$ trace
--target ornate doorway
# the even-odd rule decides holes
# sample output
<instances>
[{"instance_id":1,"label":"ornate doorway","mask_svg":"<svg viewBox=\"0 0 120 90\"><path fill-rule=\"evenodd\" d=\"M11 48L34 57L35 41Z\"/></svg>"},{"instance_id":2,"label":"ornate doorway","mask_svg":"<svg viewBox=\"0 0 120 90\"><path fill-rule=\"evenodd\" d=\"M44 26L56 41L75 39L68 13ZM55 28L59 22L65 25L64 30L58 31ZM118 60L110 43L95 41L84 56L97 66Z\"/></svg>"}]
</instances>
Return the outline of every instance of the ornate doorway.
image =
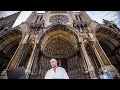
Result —
<instances>
[{"instance_id":1,"label":"ornate doorway","mask_svg":"<svg viewBox=\"0 0 120 90\"><path fill-rule=\"evenodd\" d=\"M37 63L34 63L33 66L34 69L32 69L32 73L34 74L32 78L41 79L43 79L47 71L51 68L50 65L50 59L52 58L56 58L58 61L58 66L60 66L64 68L66 69L64 70L66 70L68 74L71 79L77 79L81 78L79 79L85 78L83 74L84 74L83 60L81 59L80 52L78 55L78 48L77 41L78 43L77 39L78 40L76 36L68 29L64 26L58 25L60 26L55 26L53 27L44 34L41 40L41 48L40 53L37 60Z\"/></svg>"},{"instance_id":2,"label":"ornate doorway","mask_svg":"<svg viewBox=\"0 0 120 90\"><path fill-rule=\"evenodd\" d=\"M68 63L66 58L60 58L62 59L57 58L59 68L60 67L63 67L68 73Z\"/></svg>"}]
</instances>

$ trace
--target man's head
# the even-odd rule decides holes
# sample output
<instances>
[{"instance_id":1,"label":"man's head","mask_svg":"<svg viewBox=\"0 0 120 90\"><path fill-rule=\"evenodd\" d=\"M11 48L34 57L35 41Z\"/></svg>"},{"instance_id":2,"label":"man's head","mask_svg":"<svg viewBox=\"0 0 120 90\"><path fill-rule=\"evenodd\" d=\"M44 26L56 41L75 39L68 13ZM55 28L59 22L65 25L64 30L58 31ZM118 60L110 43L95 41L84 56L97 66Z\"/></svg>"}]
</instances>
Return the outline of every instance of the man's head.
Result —
<instances>
[{"instance_id":1,"label":"man's head","mask_svg":"<svg viewBox=\"0 0 120 90\"><path fill-rule=\"evenodd\" d=\"M56 68L57 66L57 60L54 58L53 57L50 61L50 63L52 68Z\"/></svg>"},{"instance_id":2,"label":"man's head","mask_svg":"<svg viewBox=\"0 0 120 90\"><path fill-rule=\"evenodd\" d=\"M101 69L99 69L98 73L99 75L103 74L103 70Z\"/></svg>"}]
</instances>

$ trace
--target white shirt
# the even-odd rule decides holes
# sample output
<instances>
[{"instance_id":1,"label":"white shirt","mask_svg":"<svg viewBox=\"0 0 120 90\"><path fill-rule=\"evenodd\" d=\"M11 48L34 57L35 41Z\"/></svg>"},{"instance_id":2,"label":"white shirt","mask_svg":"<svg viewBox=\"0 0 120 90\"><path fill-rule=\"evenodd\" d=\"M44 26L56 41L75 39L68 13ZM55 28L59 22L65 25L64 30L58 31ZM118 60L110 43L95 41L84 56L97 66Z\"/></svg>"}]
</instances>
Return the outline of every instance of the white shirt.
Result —
<instances>
[{"instance_id":1,"label":"white shirt","mask_svg":"<svg viewBox=\"0 0 120 90\"><path fill-rule=\"evenodd\" d=\"M109 77L110 76L104 75L100 75L100 79L114 79Z\"/></svg>"},{"instance_id":2,"label":"white shirt","mask_svg":"<svg viewBox=\"0 0 120 90\"><path fill-rule=\"evenodd\" d=\"M45 79L69 79L69 77L65 69L61 67L57 67L56 69L56 73L53 69L53 68L47 71L46 76L45 74Z\"/></svg>"},{"instance_id":3,"label":"white shirt","mask_svg":"<svg viewBox=\"0 0 120 90\"><path fill-rule=\"evenodd\" d=\"M108 79L106 75L100 75L100 79Z\"/></svg>"}]
</instances>

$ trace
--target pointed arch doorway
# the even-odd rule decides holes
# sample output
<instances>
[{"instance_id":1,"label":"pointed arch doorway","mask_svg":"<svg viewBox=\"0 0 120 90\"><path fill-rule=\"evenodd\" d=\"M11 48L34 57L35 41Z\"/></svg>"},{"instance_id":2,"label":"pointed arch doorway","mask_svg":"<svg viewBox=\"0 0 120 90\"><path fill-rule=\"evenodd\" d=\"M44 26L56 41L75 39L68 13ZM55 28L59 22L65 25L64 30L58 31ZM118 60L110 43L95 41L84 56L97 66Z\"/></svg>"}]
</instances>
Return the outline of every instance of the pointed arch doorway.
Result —
<instances>
[{"instance_id":1,"label":"pointed arch doorway","mask_svg":"<svg viewBox=\"0 0 120 90\"><path fill-rule=\"evenodd\" d=\"M68 62L66 58L63 58L59 59L61 58L56 58L58 63L57 63L59 67L63 67L66 71L67 73L68 71Z\"/></svg>"},{"instance_id":2,"label":"pointed arch doorway","mask_svg":"<svg viewBox=\"0 0 120 90\"><path fill-rule=\"evenodd\" d=\"M47 71L51 68L50 63L50 59L52 58L56 58L58 61L58 66L64 67L67 72L71 80L72 79L80 79L85 78L85 75L83 75L84 71L83 59L81 57L80 53L78 54L79 49L77 48L79 47L78 44L78 40L77 36L74 32L74 31L69 30L66 26L57 25L59 26L54 26L52 27L43 34L41 39L40 42L40 53L38 57L37 62L33 64L33 68L32 73L35 74L31 78L35 79L33 78L39 79L43 79Z\"/></svg>"}]
</instances>

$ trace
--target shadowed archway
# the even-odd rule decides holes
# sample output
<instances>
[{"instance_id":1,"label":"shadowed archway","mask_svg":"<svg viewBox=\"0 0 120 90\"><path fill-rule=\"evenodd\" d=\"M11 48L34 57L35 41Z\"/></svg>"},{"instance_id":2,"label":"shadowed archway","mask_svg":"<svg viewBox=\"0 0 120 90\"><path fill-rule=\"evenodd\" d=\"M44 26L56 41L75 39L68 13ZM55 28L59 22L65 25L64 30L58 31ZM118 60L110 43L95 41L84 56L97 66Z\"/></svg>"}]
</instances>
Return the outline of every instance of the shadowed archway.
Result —
<instances>
[{"instance_id":1,"label":"shadowed archway","mask_svg":"<svg viewBox=\"0 0 120 90\"><path fill-rule=\"evenodd\" d=\"M57 26L53 26L44 33L40 41L40 51L36 65L34 62L33 68L37 68L32 70L32 74L33 73L35 74L30 78L38 78L36 79L44 78L45 75L48 69L49 70L51 68L50 65L50 59L52 58L56 58L58 61L58 66L64 67L66 70L68 74L71 79L84 78L83 71L82 73L83 69L83 64L80 53L78 53L79 49L78 48L78 38L76 34L72 31L70 30L65 26L59 25L55 25Z\"/></svg>"},{"instance_id":2,"label":"shadowed archway","mask_svg":"<svg viewBox=\"0 0 120 90\"><path fill-rule=\"evenodd\" d=\"M8 64L16 50L18 46L20 41L21 41L22 37L22 32L20 30L16 29L13 29L3 32L0 33L0 73L6 68Z\"/></svg>"},{"instance_id":3,"label":"shadowed archway","mask_svg":"<svg viewBox=\"0 0 120 90\"><path fill-rule=\"evenodd\" d=\"M105 28L99 28L97 31L96 36L99 41L100 44L108 57L110 61L118 70L120 73L120 52L119 54L120 50L120 37L119 33L116 33L119 31L115 30L113 32L113 30Z\"/></svg>"}]
</instances>

